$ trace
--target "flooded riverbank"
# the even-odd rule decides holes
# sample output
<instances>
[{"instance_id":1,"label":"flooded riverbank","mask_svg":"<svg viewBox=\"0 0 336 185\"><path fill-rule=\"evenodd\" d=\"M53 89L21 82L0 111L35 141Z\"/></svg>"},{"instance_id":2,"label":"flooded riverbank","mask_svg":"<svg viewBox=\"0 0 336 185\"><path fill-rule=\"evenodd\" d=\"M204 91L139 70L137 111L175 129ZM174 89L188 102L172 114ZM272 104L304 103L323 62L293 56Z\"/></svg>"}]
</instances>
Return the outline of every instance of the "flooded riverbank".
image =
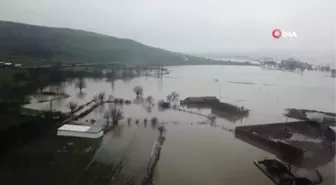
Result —
<instances>
[{"instance_id":1,"label":"flooded riverbank","mask_svg":"<svg viewBox=\"0 0 336 185\"><path fill-rule=\"evenodd\" d=\"M87 174L93 174L92 179L103 179L101 184L111 181L112 172L123 156L127 156L128 160L120 174L128 178L133 178L137 185L144 174L157 133L150 123L145 124L144 119L150 120L154 116L158 118L159 122L164 122L167 130L165 142L162 149L161 157L154 175L155 184L162 185L173 185L199 184L220 185L229 183L234 185L255 184L268 185L272 184L253 164L254 160L275 157L268 153L236 139L232 131L236 125L251 125L287 121L283 115L285 108L311 109L329 112L335 112L335 86L334 79L326 77L323 73L313 72L307 72L302 75L281 71L269 71L256 67L216 66L185 66L181 67L168 67L171 73L161 78L155 77L140 77L124 80L120 79L113 81L105 79L98 80L84 79L85 88L79 89L74 82L69 81L63 84L60 90L71 97L53 101L52 109L69 113L68 102L75 102L80 105L91 101L94 96L101 92L113 96L132 100L136 98L133 88L139 84L144 90L143 97L151 96L157 101L163 99L173 91L179 92L181 99L191 96L215 96L222 101L246 108L250 110L249 116L236 120L221 118L216 118L216 125L200 124L208 120L202 116L174 110L160 111L156 105L151 110L147 109L141 104L122 105L125 120L123 120L117 129L106 134L99 143L97 149L84 160L86 165L92 163L92 169L100 170L99 175L89 170ZM99 107L78 122L94 119L96 124L105 124L104 111L109 108L107 104ZM327 180L323 184L334 183L334 160L320 169ZM50 106L49 102L34 101L24 107L38 109L48 109ZM50 151L35 151L41 155L48 153L54 155L60 148L55 148ZM211 114L211 110L194 108L189 110L202 112L204 114ZM27 151L19 149L14 152L19 155L25 155ZM82 165L73 173L85 171L86 166ZM133 118L129 126L126 121L128 117ZM19 170L17 176L26 172L23 170ZM131 153L126 149L131 145ZM34 170L32 166L24 170ZM231 83L234 82L248 82L248 84L242 83ZM48 176L52 179L60 176ZM13 161L17 155L12 155ZM36 171L35 178L39 176ZM140 123L135 123L138 118ZM44 139L40 138L37 143ZM77 182L84 182L83 179ZM29 156L25 159L30 160Z\"/></svg>"}]
</instances>

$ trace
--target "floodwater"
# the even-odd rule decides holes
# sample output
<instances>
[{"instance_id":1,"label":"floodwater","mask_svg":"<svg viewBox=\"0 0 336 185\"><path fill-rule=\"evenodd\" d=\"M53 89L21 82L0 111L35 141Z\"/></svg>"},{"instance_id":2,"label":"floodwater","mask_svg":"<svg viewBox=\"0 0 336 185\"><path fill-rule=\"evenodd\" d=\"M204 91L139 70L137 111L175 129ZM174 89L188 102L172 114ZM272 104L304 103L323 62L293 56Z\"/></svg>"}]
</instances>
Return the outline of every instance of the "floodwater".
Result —
<instances>
[{"instance_id":1,"label":"floodwater","mask_svg":"<svg viewBox=\"0 0 336 185\"><path fill-rule=\"evenodd\" d=\"M150 112L141 105L124 105L123 109L125 118L132 117L131 125L127 126L126 121L122 123L119 135L115 133L105 135L100 147L92 158L93 162L105 163L118 162L123 155L128 152L127 148L133 141L135 136L134 152L127 153L128 161L122 173L129 174L137 179L143 176L143 171L148 161L156 135L156 131L150 125L146 126L143 122L145 118L149 120L155 115L162 122L166 123L167 132L160 159L154 178L156 185L185 185L189 184L196 185L220 185L224 184L237 185L251 184L268 185L273 183L253 165L253 161L273 157L272 155L254 147L235 138L234 133L228 131L236 126L277 122L282 122L286 120L282 114L286 108L295 108L312 109L330 112L335 112L335 80L329 77L329 73L312 72L306 71L303 75L294 73L274 70L264 70L258 67L232 66L180 66L167 68L172 72L168 75L161 78L147 77L141 77L132 79L111 81L105 79L101 80L85 79L85 86L80 94L74 82L69 81L60 88L72 97L53 102L52 109L68 111L67 105L70 100L82 104L92 100L93 96L101 92L120 98L132 99L136 98L132 88L137 85L143 86L145 96L153 96L155 100L163 99L173 91L179 92L181 99L191 96L216 96L222 101L238 105L251 110L250 117L234 121L225 118L216 120L217 127L206 124L196 124L206 120L204 117L173 110L159 111L155 106ZM334 161L320 169L325 180L324 184L335 184L335 165ZM99 123L104 123L103 112L98 110L91 113L80 121L85 122L85 119L94 119ZM39 103L35 102L25 106L31 108L49 109L51 105L47 102ZM137 119L141 119L138 127L133 122ZM297 174L303 174L308 172L299 170ZM209 110L200 110L206 114ZM121 149L114 149L120 145Z\"/></svg>"}]
</instances>

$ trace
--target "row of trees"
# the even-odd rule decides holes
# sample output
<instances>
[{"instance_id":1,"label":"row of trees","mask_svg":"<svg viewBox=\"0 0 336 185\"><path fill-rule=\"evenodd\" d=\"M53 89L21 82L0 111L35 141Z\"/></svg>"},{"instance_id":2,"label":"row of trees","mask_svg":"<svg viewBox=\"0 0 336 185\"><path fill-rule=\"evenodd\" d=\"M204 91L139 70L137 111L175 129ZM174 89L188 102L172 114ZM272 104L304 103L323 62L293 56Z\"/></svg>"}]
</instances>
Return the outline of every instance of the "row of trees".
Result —
<instances>
[{"instance_id":1,"label":"row of trees","mask_svg":"<svg viewBox=\"0 0 336 185\"><path fill-rule=\"evenodd\" d=\"M109 105L109 109L105 112L104 117L107 121L107 127L112 126L109 124L112 122L113 126L117 124L119 120L123 119L123 112L121 108L114 103L110 103ZM105 100L105 93L103 92L101 93L100 93L96 96L93 98L93 102L97 103L95 104L100 104L104 102ZM74 102L69 102L68 107L69 108L72 115L73 115L75 111L78 107L78 104ZM114 97L110 96L109 95L109 99L111 99ZM111 122L109 121L111 120Z\"/></svg>"},{"instance_id":2,"label":"row of trees","mask_svg":"<svg viewBox=\"0 0 336 185\"><path fill-rule=\"evenodd\" d=\"M167 101L168 102L172 104L173 103L175 104L175 106L179 99L179 94L176 92L172 92L172 93L168 95L166 99ZM144 92L142 87L140 86L135 86L133 89L134 93L135 91L136 96L138 99L142 97ZM105 93L103 92L101 93L100 93L96 96L93 99L94 102L98 103L102 103L105 99ZM155 102L154 98L151 96L147 96L144 100L146 106L154 106ZM71 111L72 112L78 107L77 103L73 102L69 102L68 107ZM110 95L108 100L112 100L114 96Z\"/></svg>"},{"instance_id":3,"label":"row of trees","mask_svg":"<svg viewBox=\"0 0 336 185\"><path fill-rule=\"evenodd\" d=\"M124 118L122 108L115 103L111 103L109 104L109 108L104 114L104 119L105 117L107 123L107 127L111 126L110 124L111 122L113 126L119 123L118 122L118 121ZM173 92L167 96L167 102L170 104L175 104L172 106L176 106L179 99L179 95L177 92ZM143 101L143 105L150 111L151 109L155 104L155 99L151 96L147 96ZM105 100L105 94L103 91L93 98L93 100L96 104L100 104L104 102ZM140 86L135 86L133 90L135 93L137 97L137 99L142 99L143 93L143 88ZM74 102L69 102L68 107L69 108L72 115L73 115L76 109L78 109L78 104ZM113 100L113 96L111 95L110 94L109 99L111 101Z\"/></svg>"},{"instance_id":4,"label":"row of trees","mask_svg":"<svg viewBox=\"0 0 336 185\"><path fill-rule=\"evenodd\" d=\"M110 119L111 121L113 126L117 125L119 121L120 120L124 118L122 109L115 104L109 104L109 107L108 111L105 112L104 116L106 120L107 124L107 127L111 126L110 125Z\"/></svg>"},{"instance_id":5,"label":"row of trees","mask_svg":"<svg viewBox=\"0 0 336 185\"><path fill-rule=\"evenodd\" d=\"M178 93L174 91L175 92L173 92L167 96L166 100L171 103L176 103L179 99L179 95ZM140 86L135 86L133 89L133 90L135 93L137 98L139 98L143 96L144 91L142 87ZM149 96L146 98L147 102L151 102L150 103L154 101L153 97L151 96Z\"/></svg>"}]
</instances>

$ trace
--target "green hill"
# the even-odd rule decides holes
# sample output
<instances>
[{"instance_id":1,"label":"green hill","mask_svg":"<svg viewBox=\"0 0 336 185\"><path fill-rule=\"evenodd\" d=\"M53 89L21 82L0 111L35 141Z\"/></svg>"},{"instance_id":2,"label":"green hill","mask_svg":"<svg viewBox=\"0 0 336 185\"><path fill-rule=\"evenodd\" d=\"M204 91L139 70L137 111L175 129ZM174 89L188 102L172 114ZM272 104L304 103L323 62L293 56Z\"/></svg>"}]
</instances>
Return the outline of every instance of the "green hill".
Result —
<instances>
[{"instance_id":1,"label":"green hill","mask_svg":"<svg viewBox=\"0 0 336 185\"><path fill-rule=\"evenodd\" d=\"M161 49L150 47L132 40L127 39L123 39L85 31L63 28L55 28L31 25L4 21L0 21L0 60L8 60L21 63L44 62L80 63L99 62L119 62L133 64L163 64L167 65L186 64L203 64L210 61L205 59L172 52Z\"/></svg>"}]
</instances>

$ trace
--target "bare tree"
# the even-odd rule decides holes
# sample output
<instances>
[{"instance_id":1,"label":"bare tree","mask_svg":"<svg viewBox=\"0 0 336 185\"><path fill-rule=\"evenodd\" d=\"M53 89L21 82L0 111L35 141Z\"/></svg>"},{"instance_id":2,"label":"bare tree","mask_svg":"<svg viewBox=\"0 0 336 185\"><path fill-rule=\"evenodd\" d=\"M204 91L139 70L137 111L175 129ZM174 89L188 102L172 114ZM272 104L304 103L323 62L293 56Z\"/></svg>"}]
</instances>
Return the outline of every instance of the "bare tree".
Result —
<instances>
[{"instance_id":1,"label":"bare tree","mask_svg":"<svg viewBox=\"0 0 336 185\"><path fill-rule=\"evenodd\" d=\"M216 121L216 116L212 115L209 115L208 118L210 122L210 125L214 126Z\"/></svg>"},{"instance_id":2,"label":"bare tree","mask_svg":"<svg viewBox=\"0 0 336 185\"><path fill-rule=\"evenodd\" d=\"M82 93L82 89L86 87L86 83L84 78L82 77L78 78L78 79L75 83L75 85L79 90L80 93Z\"/></svg>"},{"instance_id":3,"label":"bare tree","mask_svg":"<svg viewBox=\"0 0 336 185\"><path fill-rule=\"evenodd\" d=\"M163 136L163 134L166 130L163 124L159 126L158 129L160 136Z\"/></svg>"},{"instance_id":4,"label":"bare tree","mask_svg":"<svg viewBox=\"0 0 336 185\"><path fill-rule=\"evenodd\" d=\"M135 86L133 89L133 90L136 94L137 98L138 97L143 95L143 88L140 86Z\"/></svg>"},{"instance_id":5,"label":"bare tree","mask_svg":"<svg viewBox=\"0 0 336 185\"><path fill-rule=\"evenodd\" d=\"M148 111L146 112L150 112L148 113L152 112L152 108L155 104L154 103L154 98L152 96L148 96L143 103L144 108Z\"/></svg>"},{"instance_id":6,"label":"bare tree","mask_svg":"<svg viewBox=\"0 0 336 185\"><path fill-rule=\"evenodd\" d=\"M74 111L77 107L78 106L77 103L73 102L69 102L68 107L70 110L72 115L74 112Z\"/></svg>"},{"instance_id":7,"label":"bare tree","mask_svg":"<svg viewBox=\"0 0 336 185\"><path fill-rule=\"evenodd\" d=\"M173 92L167 96L167 101L171 103L174 103L176 106L176 103L179 99L179 94L178 93L174 91L175 92Z\"/></svg>"},{"instance_id":8,"label":"bare tree","mask_svg":"<svg viewBox=\"0 0 336 185\"><path fill-rule=\"evenodd\" d=\"M171 94L167 95L167 98L166 98L168 102L172 102L173 96L172 98Z\"/></svg>"},{"instance_id":9,"label":"bare tree","mask_svg":"<svg viewBox=\"0 0 336 185\"><path fill-rule=\"evenodd\" d=\"M147 106L153 106L154 104L154 98L152 96L148 96L146 99L146 102Z\"/></svg>"},{"instance_id":10,"label":"bare tree","mask_svg":"<svg viewBox=\"0 0 336 185\"><path fill-rule=\"evenodd\" d=\"M109 107L108 113L107 112L106 115L108 114L111 119L112 119L113 126L114 125L118 124L118 121L122 119L124 117L123 115L123 111L115 105L113 103L113 105Z\"/></svg>"},{"instance_id":11,"label":"bare tree","mask_svg":"<svg viewBox=\"0 0 336 185\"><path fill-rule=\"evenodd\" d=\"M147 121L148 121L146 117L144 120L144 127L147 128Z\"/></svg>"},{"instance_id":12,"label":"bare tree","mask_svg":"<svg viewBox=\"0 0 336 185\"><path fill-rule=\"evenodd\" d=\"M100 103L104 102L105 98L105 94L106 93L102 92L98 94L98 98Z\"/></svg>"},{"instance_id":13,"label":"bare tree","mask_svg":"<svg viewBox=\"0 0 336 185\"><path fill-rule=\"evenodd\" d=\"M105 112L104 117L105 119L106 117L106 122L107 126L109 126L109 122L110 114L109 112Z\"/></svg>"},{"instance_id":14,"label":"bare tree","mask_svg":"<svg viewBox=\"0 0 336 185\"><path fill-rule=\"evenodd\" d=\"M172 101L177 101L179 98L179 94L178 93L174 91L175 92L173 92L167 96L167 101L171 102Z\"/></svg>"},{"instance_id":15,"label":"bare tree","mask_svg":"<svg viewBox=\"0 0 336 185\"><path fill-rule=\"evenodd\" d=\"M156 126L158 122L158 118L157 117L153 117L152 116L151 121L152 126Z\"/></svg>"}]
</instances>

